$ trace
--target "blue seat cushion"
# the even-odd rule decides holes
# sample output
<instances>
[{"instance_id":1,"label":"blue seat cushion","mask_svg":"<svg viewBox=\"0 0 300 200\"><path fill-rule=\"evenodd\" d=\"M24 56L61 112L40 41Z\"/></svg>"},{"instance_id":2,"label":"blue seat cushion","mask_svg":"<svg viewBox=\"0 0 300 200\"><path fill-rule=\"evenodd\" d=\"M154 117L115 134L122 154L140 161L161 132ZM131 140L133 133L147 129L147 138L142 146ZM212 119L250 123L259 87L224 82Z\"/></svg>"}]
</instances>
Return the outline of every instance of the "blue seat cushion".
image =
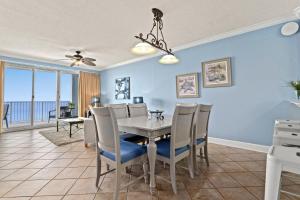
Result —
<instances>
[{"instance_id":1,"label":"blue seat cushion","mask_svg":"<svg viewBox=\"0 0 300 200\"><path fill-rule=\"evenodd\" d=\"M120 147L121 163L123 163L127 162L144 154L148 151L147 150L145 146L138 145L134 143L123 141L120 142ZM110 159L115 161L115 153L107 151L103 151L103 149L100 154Z\"/></svg>"},{"instance_id":2,"label":"blue seat cushion","mask_svg":"<svg viewBox=\"0 0 300 200\"><path fill-rule=\"evenodd\" d=\"M201 143L205 142L205 138L198 138L197 141L197 145L201 144Z\"/></svg>"},{"instance_id":3,"label":"blue seat cushion","mask_svg":"<svg viewBox=\"0 0 300 200\"><path fill-rule=\"evenodd\" d=\"M161 156L163 156L169 158L170 158L170 138L166 138L168 139L163 139L156 142L157 148L157 154ZM188 146L183 146L185 147L182 147L175 149L175 154L176 156L190 149L189 148Z\"/></svg>"},{"instance_id":4,"label":"blue seat cushion","mask_svg":"<svg viewBox=\"0 0 300 200\"><path fill-rule=\"evenodd\" d=\"M125 141L133 142L136 143L143 142L147 139L145 137L129 133L125 133L124 135L123 133L120 137L121 142L122 140Z\"/></svg>"}]
</instances>

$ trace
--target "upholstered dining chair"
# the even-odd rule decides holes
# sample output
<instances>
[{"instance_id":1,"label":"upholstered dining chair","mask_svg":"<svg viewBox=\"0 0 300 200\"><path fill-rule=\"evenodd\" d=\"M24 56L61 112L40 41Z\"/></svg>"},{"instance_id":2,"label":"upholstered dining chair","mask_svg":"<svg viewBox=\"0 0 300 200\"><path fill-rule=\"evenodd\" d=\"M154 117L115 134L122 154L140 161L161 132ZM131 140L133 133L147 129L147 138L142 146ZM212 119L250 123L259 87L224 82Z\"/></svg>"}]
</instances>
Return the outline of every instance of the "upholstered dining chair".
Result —
<instances>
[{"instance_id":1,"label":"upholstered dining chair","mask_svg":"<svg viewBox=\"0 0 300 200\"><path fill-rule=\"evenodd\" d=\"M146 116L147 118L148 114L148 112L147 105L145 103L141 103L139 104L128 104L129 112L130 117L137 117Z\"/></svg>"},{"instance_id":2,"label":"upholstered dining chair","mask_svg":"<svg viewBox=\"0 0 300 200\"><path fill-rule=\"evenodd\" d=\"M116 169L116 179L113 198L115 200L119 199L119 191L123 188L128 186L132 184L141 178L145 178L145 182L147 182L148 173L147 160L147 151L145 147L134 143L124 141L120 141L119 132L117 121L115 114L112 108L108 107L92 108L91 109L95 123L96 130L97 154L97 168L96 187L98 187L100 176L104 175ZM143 165L144 171L144 175L139 177L133 181L131 181L127 184L121 188L121 173L123 169L129 166L140 163L144 164ZM101 174L101 162L104 161L114 168L114 169Z\"/></svg>"},{"instance_id":3,"label":"upholstered dining chair","mask_svg":"<svg viewBox=\"0 0 300 200\"><path fill-rule=\"evenodd\" d=\"M209 166L208 153L208 131L209 119L212 107L212 105L210 105L198 104L194 119L193 132L193 160L194 166L196 170L198 169L196 159L197 154L197 150L200 149L200 156L202 156L202 149L204 149L204 154L207 166Z\"/></svg>"},{"instance_id":4,"label":"upholstered dining chair","mask_svg":"<svg viewBox=\"0 0 300 200\"><path fill-rule=\"evenodd\" d=\"M125 104L108 104L104 106L107 107L111 107L115 113L116 119L122 119L127 118L129 117L127 104L123 103ZM121 136L121 140L130 141L130 142L139 143L141 142L144 143L146 139L145 137L136 135L137 134L126 133L122 133Z\"/></svg>"},{"instance_id":5,"label":"upholstered dining chair","mask_svg":"<svg viewBox=\"0 0 300 200\"><path fill-rule=\"evenodd\" d=\"M193 168L192 149L192 130L194 114L195 114L197 106L196 104L181 104L176 106L172 120L171 134L170 137L160 140L156 142L157 146L157 160L159 160L170 165L170 175L172 187L175 194L177 193L176 180L176 163L185 158L188 158L188 164L189 172L192 179L194 176Z\"/></svg>"}]
</instances>

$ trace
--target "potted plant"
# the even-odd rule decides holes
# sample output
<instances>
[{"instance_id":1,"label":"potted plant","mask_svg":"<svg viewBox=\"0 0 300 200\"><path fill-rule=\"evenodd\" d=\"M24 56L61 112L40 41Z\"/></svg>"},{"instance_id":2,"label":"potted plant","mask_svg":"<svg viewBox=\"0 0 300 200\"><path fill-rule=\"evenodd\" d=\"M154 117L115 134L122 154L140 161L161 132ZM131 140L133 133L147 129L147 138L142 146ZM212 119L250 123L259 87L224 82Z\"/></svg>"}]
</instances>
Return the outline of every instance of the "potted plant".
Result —
<instances>
[{"instance_id":1,"label":"potted plant","mask_svg":"<svg viewBox=\"0 0 300 200\"><path fill-rule=\"evenodd\" d=\"M296 80L298 81L292 81L290 82L290 86L294 89L298 100L300 99L300 80Z\"/></svg>"},{"instance_id":2,"label":"potted plant","mask_svg":"<svg viewBox=\"0 0 300 200\"><path fill-rule=\"evenodd\" d=\"M75 109L75 104L71 102L70 101L68 105L69 109Z\"/></svg>"}]
</instances>

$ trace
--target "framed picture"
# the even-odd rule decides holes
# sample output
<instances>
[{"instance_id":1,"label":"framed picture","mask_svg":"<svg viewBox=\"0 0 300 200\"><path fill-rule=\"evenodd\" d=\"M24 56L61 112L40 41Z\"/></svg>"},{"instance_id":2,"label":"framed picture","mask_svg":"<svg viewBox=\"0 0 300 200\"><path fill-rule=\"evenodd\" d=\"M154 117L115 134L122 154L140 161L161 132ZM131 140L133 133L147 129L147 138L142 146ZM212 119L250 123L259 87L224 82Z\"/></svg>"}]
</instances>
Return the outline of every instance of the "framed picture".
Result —
<instances>
[{"instance_id":1,"label":"framed picture","mask_svg":"<svg viewBox=\"0 0 300 200\"><path fill-rule=\"evenodd\" d=\"M224 58L222 59L214 60L202 63L203 86L203 87L207 88L220 87L228 87L232 85L231 74L231 59L229 58Z\"/></svg>"},{"instance_id":2,"label":"framed picture","mask_svg":"<svg viewBox=\"0 0 300 200\"><path fill-rule=\"evenodd\" d=\"M130 99L130 77L126 77L122 78L119 78L115 80L115 99L119 100L126 99Z\"/></svg>"},{"instance_id":3,"label":"framed picture","mask_svg":"<svg viewBox=\"0 0 300 200\"><path fill-rule=\"evenodd\" d=\"M176 84L177 98L195 98L199 97L198 77L198 73L191 73L189 74L177 75L176 78Z\"/></svg>"}]
</instances>

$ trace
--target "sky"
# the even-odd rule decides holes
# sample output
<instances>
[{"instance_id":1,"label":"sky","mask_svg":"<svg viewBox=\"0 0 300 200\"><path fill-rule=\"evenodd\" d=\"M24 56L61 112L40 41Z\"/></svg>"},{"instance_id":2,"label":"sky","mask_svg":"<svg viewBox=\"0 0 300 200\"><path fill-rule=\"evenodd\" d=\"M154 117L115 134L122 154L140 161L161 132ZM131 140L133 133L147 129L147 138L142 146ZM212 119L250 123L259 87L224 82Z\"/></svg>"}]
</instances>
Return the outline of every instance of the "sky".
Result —
<instances>
[{"instance_id":1,"label":"sky","mask_svg":"<svg viewBox=\"0 0 300 200\"><path fill-rule=\"evenodd\" d=\"M5 69L4 94L4 98L5 102L10 101L31 101L32 91L32 70L24 70L9 68ZM35 71L35 101L56 101L56 72L46 71ZM62 73L61 78L61 101L71 101L72 97L72 74L66 74Z\"/></svg>"}]
</instances>

